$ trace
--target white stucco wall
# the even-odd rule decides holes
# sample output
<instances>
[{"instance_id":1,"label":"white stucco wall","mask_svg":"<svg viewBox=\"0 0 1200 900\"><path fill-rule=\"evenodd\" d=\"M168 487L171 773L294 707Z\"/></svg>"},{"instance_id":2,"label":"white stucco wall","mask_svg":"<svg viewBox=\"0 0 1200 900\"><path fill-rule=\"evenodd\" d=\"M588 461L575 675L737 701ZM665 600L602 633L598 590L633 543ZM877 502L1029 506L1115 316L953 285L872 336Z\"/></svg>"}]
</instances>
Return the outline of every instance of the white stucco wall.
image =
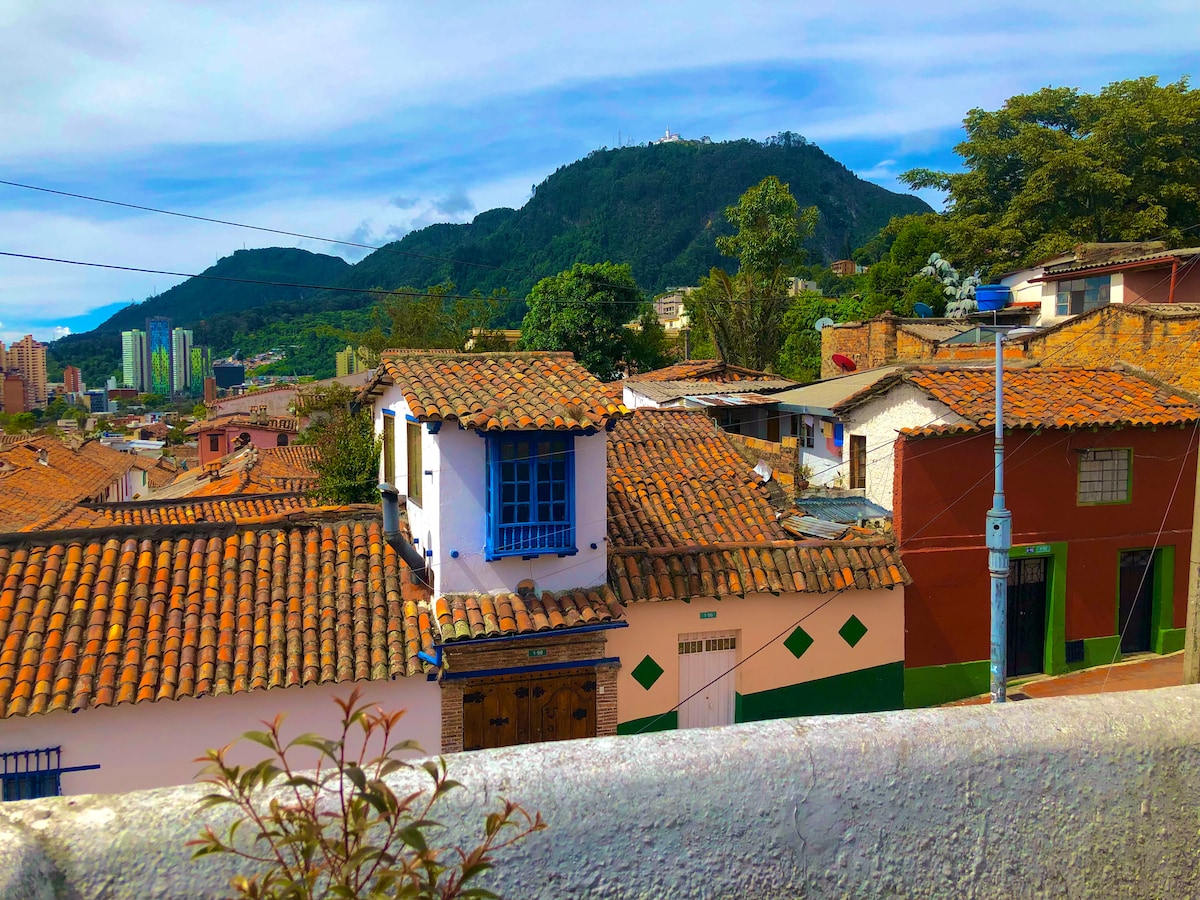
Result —
<instances>
[{"instance_id":1,"label":"white stucco wall","mask_svg":"<svg viewBox=\"0 0 1200 900\"><path fill-rule=\"evenodd\" d=\"M1001 279L1001 283L1012 288L1014 302L1028 301L1041 303L1039 315L1031 324L1036 326L1047 327L1071 317L1058 315L1056 310L1057 288L1057 281L1030 283L1030 279L1040 277L1044 271L1039 267L1014 273ZM1110 273L1110 303L1124 303L1123 272Z\"/></svg>"},{"instance_id":2,"label":"white stucco wall","mask_svg":"<svg viewBox=\"0 0 1200 900\"><path fill-rule=\"evenodd\" d=\"M899 430L938 424L958 424L966 421L943 404L929 399L923 391L909 384L898 384L882 396L873 399L852 411L845 420L846 447L845 462L841 470L847 480L849 469L849 436L862 435L866 437L866 497L888 509L892 510L895 452L895 444Z\"/></svg>"},{"instance_id":3,"label":"white stucco wall","mask_svg":"<svg viewBox=\"0 0 1200 900\"><path fill-rule=\"evenodd\" d=\"M434 436L422 427L423 479L421 502L408 501L407 514L412 535L432 566L435 593L511 591L524 579L533 579L539 590L560 590L598 585L606 581L607 434L575 435L575 497L577 555L559 558L555 553L526 560L516 557L487 562L484 553L486 534L486 441L472 429L463 429L449 421ZM388 388L375 402L376 433L382 432L382 411L385 407L396 411L396 461L397 487L405 494L410 493L407 478L406 416L409 411L397 388Z\"/></svg>"},{"instance_id":4,"label":"white stucco wall","mask_svg":"<svg viewBox=\"0 0 1200 900\"><path fill-rule=\"evenodd\" d=\"M289 738L309 731L332 737L339 732L340 711L333 699L348 697L355 685L343 683L262 690L238 694L101 707L71 713L66 711L0 720L0 753L61 746L63 767L99 764L99 769L62 775L63 794L111 793L190 783L202 766L192 761L209 749L222 746L280 714L287 715L283 733ZM430 754L441 750L440 686L420 675L387 682L363 682L363 699L391 711L405 708L398 739L413 738ZM267 749L251 743L240 747L229 759L245 764L266 757ZM311 768L317 760L312 752L301 749L296 756L301 768Z\"/></svg>"},{"instance_id":5,"label":"white stucco wall","mask_svg":"<svg viewBox=\"0 0 1200 900\"><path fill-rule=\"evenodd\" d=\"M814 431L814 446L810 448L800 448L800 464L811 469L808 479L813 486L826 486L834 484L842 474L842 461L847 448L835 446L833 435L826 437L824 433L824 423L828 422L832 426L834 420L806 414L802 418L811 424Z\"/></svg>"},{"instance_id":6,"label":"white stucco wall","mask_svg":"<svg viewBox=\"0 0 1200 900\"><path fill-rule=\"evenodd\" d=\"M659 403L635 391L626 383L623 387L623 403L628 409L647 408L659 408Z\"/></svg>"}]
</instances>

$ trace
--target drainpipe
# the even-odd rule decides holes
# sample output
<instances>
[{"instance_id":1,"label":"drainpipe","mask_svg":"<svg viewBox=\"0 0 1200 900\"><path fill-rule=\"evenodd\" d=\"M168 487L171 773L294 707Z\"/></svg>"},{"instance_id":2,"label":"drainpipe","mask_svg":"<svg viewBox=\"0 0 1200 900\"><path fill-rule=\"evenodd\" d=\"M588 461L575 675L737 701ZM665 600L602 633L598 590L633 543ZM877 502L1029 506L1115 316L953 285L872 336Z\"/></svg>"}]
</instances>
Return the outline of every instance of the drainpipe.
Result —
<instances>
[{"instance_id":1,"label":"drainpipe","mask_svg":"<svg viewBox=\"0 0 1200 900\"><path fill-rule=\"evenodd\" d=\"M390 484L384 483L379 486L382 498L383 531L385 539L410 568L413 583L431 587L425 559L417 549L405 539L400 526L399 493L397 488Z\"/></svg>"},{"instance_id":2,"label":"drainpipe","mask_svg":"<svg viewBox=\"0 0 1200 900\"><path fill-rule=\"evenodd\" d=\"M1177 280L1177 276L1179 265L1179 257L1174 257L1172 263L1168 299L1168 303L1174 303L1174 297Z\"/></svg>"},{"instance_id":3,"label":"drainpipe","mask_svg":"<svg viewBox=\"0 0 1200 900\"><path fill-rule=\"evenodd\" d=\"M1009 553L1011 546L1011 514L1005 507L1003 479L1004 455L1003 389L1003 333L997 332L995 336L995 480L993 504L986 517L986 543L989 553L989 570L991 589L991 640L990 669L991 703L1006 702L1007 598L1008 591Z\"/></svg>"}]
</instances>

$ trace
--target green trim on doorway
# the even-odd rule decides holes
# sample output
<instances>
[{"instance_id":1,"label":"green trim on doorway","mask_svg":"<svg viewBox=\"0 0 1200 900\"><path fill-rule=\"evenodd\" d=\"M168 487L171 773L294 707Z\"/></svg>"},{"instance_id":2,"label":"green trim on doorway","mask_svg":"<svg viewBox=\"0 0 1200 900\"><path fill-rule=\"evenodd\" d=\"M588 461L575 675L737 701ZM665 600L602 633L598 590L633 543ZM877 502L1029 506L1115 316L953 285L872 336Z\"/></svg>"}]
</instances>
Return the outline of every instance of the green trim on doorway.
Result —
<instances>
[{"instance_id":1,"label":"green trim on doorway","mask_svg":"<svg viewBox=\"0 0 1200 900\"><path fill-rule=\"evenodd\" d=\"M985 693L990 690L990 665L988 660L941 665L909 668L904 669L904 708L917 708L939 705L956 700Z\"/></svg>"},{"instance_id":2,"label":"green trim on doorway","mask_svg":"<svg viewBox=\"0 0 1200 900\"><path fill-rule=\"evenodd\" d=\"M1047 593L1046 640L1045 644L1044 669L1045 674L1061 674L1067 670L1065 656L1066 580L1067 572L1067 541L1015 546L1010 549L1009 559L1036 557L1052 557L1049 576L1050 580Z\"/></svg>"},{"instance_id":3,"label":"green trim on doorway","mask_svg":"<svg viewBox=\"0 0 1200 900\"><path fill-rule=\"evenodd\" d=\"M745 722L799 716L878 711L904 708L904 671L902 661L878 666L742 696L737 721Z\"/></svg>"},{"instance_id":4,"label":"green trim on doorway","mask_svg":"<svg viewBox=\"0 0 1200 900\"><path fill-rule=\"evenodd\" d=\"M1151 620L1153 650L1160 654L1169 653L1182 648L1182 644L1172 649L1163 649L1169 644L1173 646L1167 636L1169 632L1176 631L1173 627L1175 554L1174 544L1158 547L1154 564L1154 577L1152 615Z\"/></svg>"},{"instance_id":5,"label":"green trim on doorway","mask_svg":"<svg viewBox=\"0 0 1200 900\"><path fill-rule=\"evenodd\" d=\"M659 716L651 716L619 723L616 730L618 735L626 735L659 731L674 730L678 728L676 711L672 710Z\"/></svg>"},{"instance_id":6,"label":"green trim on doorway","mask_svg":"<svg viewBox=\"0 0 1200 900\"><path fill-rule=\"evenodd\" d=\"M1178 628L1176 629L1165 629L1157 633L1155 652L1162 654L1174 653L1184 649L1186 628Z\"/></svg>"},{"instance_id":7,"label":"green trim on doorway","mask_svg":"<svg viewBox=\"0 0 1200 900\"><path fill-rule=\"evenodd\" d=\"M1069 663L1066 667L1066 671L1075 671L1092 667L1112 664L1115 660L1120 662L1121 656L1119 649L1120 641L1119 635L1106 636L1082 639L1084 650L1084 657L1082 661Z\"/></svg>"}]
</instances>

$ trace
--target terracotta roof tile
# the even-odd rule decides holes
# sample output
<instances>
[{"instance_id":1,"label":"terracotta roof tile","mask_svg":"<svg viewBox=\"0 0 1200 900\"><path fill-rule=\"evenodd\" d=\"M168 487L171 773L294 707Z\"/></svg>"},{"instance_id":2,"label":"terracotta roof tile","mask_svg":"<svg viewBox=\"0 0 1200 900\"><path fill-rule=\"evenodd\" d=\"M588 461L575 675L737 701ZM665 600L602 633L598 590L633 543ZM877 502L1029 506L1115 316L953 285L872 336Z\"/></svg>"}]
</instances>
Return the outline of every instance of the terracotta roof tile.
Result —
<instances>
[{"instance_id":1,"label":"terracotta roof tile","mask_svg":"<svg viewBox=\"0 0 1200 900\"><path fill-rule=\"evenodd\" d=\"M436 624L431 623L421 636L440 644L489 637L499 637L555 631L620 619L624 614L615 592L606 584L597 587L576 589L563 592L475 594L448 594L438 598L434 605Z\"/></svg>"},{"instance_id":2,"label":"terracotta roof tile","mask_svg":"<svg viewBox=\"0 0 1200 900\"><path fill-rule=\"evenodd\" d=\"M194 467L182 473L171 483L155 492L155 498L212 497L239 494L264 494L286 492L292 493L310 490L316 485L317 477L313 464L317 457L317 448L311 445L295 445L286 447L264 448L248 445L202 467Z\"/></svg>"},{"instance_id":3,"label":"terracotta roof tile","mask_svg":"<svg viewBox=\"0 0 1200 900\"><path fill-rule=\"evenodd\" d=\"M400 388L413 416L420 421L456 421L463 427L494 431L523 430L563 430L578 431L604 427L629 411L606 394L604 386L568 353L535 352L521 353L426 353L414 352L385 357L364 391L374 395L393 383Z\"/></svg>"},{"instance_id":4,"label":"terracotta roof tile","mask_svg":"<svg viewBox=\"0 0 1200 900\"><path fill-rule=\"evenodd\" d=\"M773 381L779 379L778 375L746 368L726 363L719 360L689 360L651 371L630 376L631 379L642 381L697 381L724 382L748 380L752 381L759 380Z\"/></svg>"},{"instance_id":5,"label":"terracotta roof tile","mask_svg":"<svg viewBox=\"0 0 1200 900\"><path fill-rule=\"evenodd\" d=\"M298 434L300 427L299 420L294 416L268 416L258 421L249 412L235 412L197 421L185 429L185 434L194 435L225 428L250 427L293 434Z\"/></svg>"},{"instance_id":6,"label":"terracotta roof tile","mask_svg":"<svg viewBox=\"0 0 1200 900\"><path fill-rule=\"evenodd\" d=\"M797 540L781 525L764 484L728 438L702 410L641 410L618 424L609 437L608 533L609 547L609 583L621 603L689 598L738 596L748 593L827 592L847 587L867 588L909 583L909 578L887 538L854 528L842 541Z\"/></svg>"},{"instance_id":7,"label":"terracotta roof tile","mask_svg":"<svg viewBox=\"0 0 1200 900\"><path fill-rule=\"evenodd\" d=\"M290 494L234 495L223 497L192 497L176 500L84 505L76 507L38 530L88 528L109 528L125 526L162 525L181 525L211 522L247 523L330 507L305 494Z\"/></svg>"},{"instance_id":8,"label":"terracotta roof tile","mask_svg":"<svg viewBox=\"0 0 1200 900\"><path fill-rule=\"evenodd\" d=\"M87 441L74 448L61 441L40 436L35 440L13 445L0 445L0 531L17 531L41 527L42 523L53 520L84 499L102 499L107 490L134 466L133 455L114 451L94 441Z\"/></svg>"},{"instance_id":9,"label":"terracotta roof tile","mask_svg":"<svg viewBox=\"0 0 1200 900\"><path fill-rule=\"evenodd\" d=\"M422 669L415 652L432 649L418 625L422 605L404 599L408 577L403 563L382 535L379 520L341 516L246 528L189 526L156 532L121 529L93 535L65 532L0 540L0 717L295 685L416 675Z\"/></svg>"}]
</instances>

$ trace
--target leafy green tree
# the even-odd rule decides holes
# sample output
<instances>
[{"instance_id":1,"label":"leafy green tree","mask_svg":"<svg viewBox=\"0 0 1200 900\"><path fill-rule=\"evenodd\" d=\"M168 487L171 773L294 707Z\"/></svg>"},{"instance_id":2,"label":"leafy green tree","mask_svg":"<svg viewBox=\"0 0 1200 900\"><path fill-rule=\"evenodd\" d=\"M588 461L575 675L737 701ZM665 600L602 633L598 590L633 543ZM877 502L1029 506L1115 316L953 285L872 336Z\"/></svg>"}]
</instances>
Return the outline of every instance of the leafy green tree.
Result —
<instances>
[{"instance_id":1,"label":"leafy green tree","mask_svg":"<svg viewBox=\"0 0 1200 900\"><path fill-rule=\"evenodd\" d=\"M37 420L33 413L29 412L21 412L23 413L0 414L4 416L2 423L4 432L8 434L19 434L31 432L37 428Z\"/></svg>"},{"instance_id":2,"label":"leafy green tree","mask_svg":"<svg viewBox=\"0 0 1200 900\"><path fill-rule=\"evenodd\" d=\"M799 296L786 312L783 322L785 337L780 351L777 369L782 376L801 382L810 382L820 378L821 364L821 336L814 326L818 320L826 317L833 318L846 310L838 310L841 303L838 299L825 297L817 293L804 293Z\"/></svg>"},{"instance_id":3,"label":"leafy green tree","mask_svg":"<svg viewBox=\"0 0 1200 900\"><path fill-rule=\"evenodd\" d=\"M774 176L769 176L743 194L736 205L726 208L725 216L735 229L734 235L718 237L715 244L723 254L737 257L740 266L734 275L716 267L687 298L687 306L711 336L722 360L760 370L773 366L783 339L781 328L784 315L789 305L788 278L803 258L802 242L815 230L818 217L816 206L800 211L787 186Z\"/></svg>"},{"instance_id":4,"label":"leafy green tree","mask_svg":"<svg viewBox=\"0 0 1200 900\"><path fill-rule=\"evenodd\" d=\"M631 331L624 326L645 311L645 299L632 277L629 266L605 262L597 264L576 264L570 269L539 281L530 293L529 309L522 323L521 348L527 350L570 350L581 364L601 380L608 381L621 377L628 366Z\"/></svg>"},{"instance_id":5,"label":"leafy green tree","mask_svg":"<svg viewBox=\"0 0 1200 900\"><path fill-rule=\"evenodd\" d=\"M1154 76L1113 83L1094 96L1069 87L1049 88L1011 98L997 111L972 109L964 121L967 138L955 148L966 169L958 174L916 168L900 176L911 188L938 188L948 193L946 252L963 267L993 275L1042 260L1081 242L1125 241L1161 238L1178 247L1189 241L1189 230L1200 220L1200 91L1189 89L1187 78L1162 86Z\"/></svg>"},{"instance_id":6,"label":"leafy green tree","mask_svg":"<svg viewBox=\"0 0 1200 900\"><path fill-rule=\"evenodd\" d=\"M313 491L314 495L329 502L341 504L379 502L378 468L381 445L375 434L369 407L352 410L348 408L336 410L315 441L319 455L312 465L318 474L318 485Z\"/></svg>"},{"instance_id":7,"label":"leafy green tree","mask_svg":"<svg viewBox=\"0 0 1200 900\"><path fill-rule=\"evenodd\" d=\"M668 346L665 330L653 308L647 306L639 317L637 330L626 329L628 374L648 372L665 366L671 363L673 358Z\"/></svg>"}]
</instances>

